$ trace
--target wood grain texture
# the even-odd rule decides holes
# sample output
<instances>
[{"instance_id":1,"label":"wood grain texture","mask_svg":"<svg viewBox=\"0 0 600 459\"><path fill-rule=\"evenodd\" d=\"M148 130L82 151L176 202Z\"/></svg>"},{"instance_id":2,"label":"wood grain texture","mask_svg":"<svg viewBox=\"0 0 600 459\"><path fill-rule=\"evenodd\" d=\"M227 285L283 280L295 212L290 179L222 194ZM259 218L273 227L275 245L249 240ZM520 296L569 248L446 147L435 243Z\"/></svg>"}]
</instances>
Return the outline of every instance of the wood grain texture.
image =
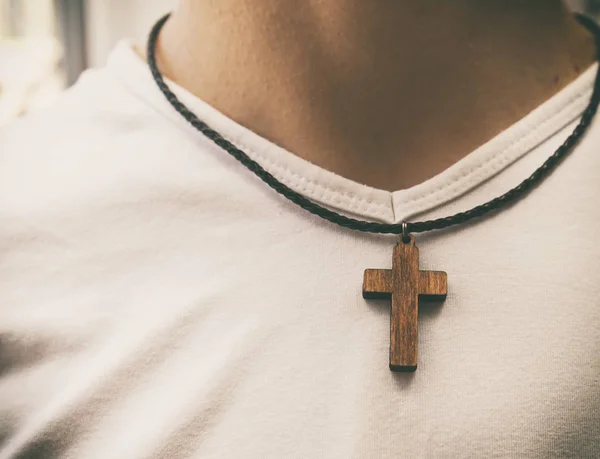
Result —
<instances>
[{"instance_id":1,"label":"wood grain texture","mask_svg":"<svg viewBox=\"0 0 600 459\"><path fill-rule=\"evenodd\" d=\"M393 251L392 269L367 269L364 274L363 289L363 297L367 299L391 298L389 368L393 371L415 371L417 367L418 341L418 303L420 299L425 301L444 300L447 294L447 273L440 271L419 271L419 253L412 235L408 243L398 242Z\"/></svg>"},{"instance_id":2,"label":"wood grain texture","mask_svg":"<svg viewBox=\"0 0 600 459\"><path fill-rule=\"evenodd\" d=\"M446 299L447 291L447 276L446 272L440 271L420 271L419 288L419 299L427 301L443 301Z\"/></svg>"},{"instance_id":3,"label":"wood grain texture","mask_svg":"<svg viewBox=\"0 0 600 459\"><path fill-rule=\"evenodd\" d=\"M363 289L363 297L367 299L387 299L391 298L392 292L392 269L367 269L364 274Z\"/></svg>"},{"instance_id":4,"label":"wood grain texture","mask_svg":"<svg viewBox=\"0 0 600 459\"><path fill-rule=\"evenodd\" d=\"M391 328L389 366L392 371L415 371L417 367L418 321L418 301L420 276L418 262L418 248L414 245L414 238L408 243L399 243L394 247L392 267L394 282L391 310Z\"/></svg>"}]
</instances>

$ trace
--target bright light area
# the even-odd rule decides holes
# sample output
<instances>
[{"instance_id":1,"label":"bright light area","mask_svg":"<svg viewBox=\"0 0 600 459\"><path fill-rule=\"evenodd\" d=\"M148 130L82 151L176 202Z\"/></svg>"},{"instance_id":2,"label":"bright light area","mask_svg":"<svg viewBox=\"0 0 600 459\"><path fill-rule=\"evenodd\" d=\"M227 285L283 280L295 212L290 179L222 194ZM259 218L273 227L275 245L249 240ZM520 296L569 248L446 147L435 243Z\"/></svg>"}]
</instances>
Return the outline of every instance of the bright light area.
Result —
<instances>
[{"instance_id":1,"label":"bright light area","mask_svg":"<svg viewBox=\"0 0 600 459\"><path fill-rule=\"evenodd\" d=\"M52 0L0 0L0 125L31 110L50 104L64 88L65 80L60 66L62 57L62 48L55 35L55 14Z\"/></svg>"}]
</instances>

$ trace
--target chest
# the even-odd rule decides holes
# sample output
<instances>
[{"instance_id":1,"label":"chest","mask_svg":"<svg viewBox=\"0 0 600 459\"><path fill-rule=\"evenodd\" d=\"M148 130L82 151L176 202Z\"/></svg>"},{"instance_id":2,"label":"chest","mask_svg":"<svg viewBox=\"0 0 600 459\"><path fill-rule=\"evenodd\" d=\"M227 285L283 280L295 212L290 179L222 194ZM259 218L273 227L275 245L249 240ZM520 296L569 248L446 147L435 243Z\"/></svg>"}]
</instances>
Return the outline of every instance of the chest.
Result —
<instances>
[{"instance_id":1,"label":"chest","mask_svg":"<svg viewBox=\"0 0 600 459\"><path fill-rule=\"evenodd\" d=\"M600 312L597 273L600 268L600 251L593 243L593 226L560 223L560 217L545 213L519 227L522 216L510 212L488 224L439 235L417 235L419 270L447 272L446 301L418 305L417 326L418 371L399 374L389 371L391 300L363 298L364 271L368 268L393 269L393 238L344 236L307 225L296 232L260 224L240 238L235 231L210 229L194 234L191 227L180 227L189 237L174 238L173 228L155 223L151 233L140 236L139 225L124 226L107 234L80 234L88 243L66 254L50 243L23 247L7 266L3 285L12 307L5 309L3 324L10 334L11 375L0 388L0 393L21 427L44 405L46 418L36 425L40 432L55 426L71 428L76 419L85 419L81 432L72 436L79 449L94 448L94 438L123 438L123 444L141 444L156 452L168 444L196 449L205 457L266 457L280 455L293 444L296 457L423 457L474 457L555 457L594 457L600 435ZM114 444L107 457L134 457ZM34 263L40 253L58 263ZM37 348L39 359L27 360ZM32 371L16 371L27 364Z\"/></svg>"}]
</instances>

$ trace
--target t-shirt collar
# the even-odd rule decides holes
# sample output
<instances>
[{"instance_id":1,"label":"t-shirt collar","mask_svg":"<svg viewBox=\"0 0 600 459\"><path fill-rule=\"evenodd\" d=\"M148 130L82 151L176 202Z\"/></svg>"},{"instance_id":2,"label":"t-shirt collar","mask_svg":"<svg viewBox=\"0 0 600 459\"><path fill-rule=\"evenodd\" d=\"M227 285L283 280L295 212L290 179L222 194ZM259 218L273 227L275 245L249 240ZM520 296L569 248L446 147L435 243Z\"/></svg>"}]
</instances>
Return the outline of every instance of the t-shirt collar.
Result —
<instances>
[{"instance_id":1,"label":"t-shirt collar","mask_svg":"<svg viewBox=\"0 0 600 459\"><path fill-rule=\"evenodd\" d=\"M245 127L172 81L166 79L167 84L180 100L200 119L249 156L284 184L313 201L344 214L387 223L397 223L457 198L500 172L580 116L589 102L598 65L595 63L576 79L527 115L432 178L406 189L391 192L364 185L329 171L305 160ZM118 43L109 56L107 69L115 74L121 83L165 116L170 118L190 135L203 136L173 109L156 86L146 62L134 51L132 40L125 39Z\"/></svg>"}]
</instances>

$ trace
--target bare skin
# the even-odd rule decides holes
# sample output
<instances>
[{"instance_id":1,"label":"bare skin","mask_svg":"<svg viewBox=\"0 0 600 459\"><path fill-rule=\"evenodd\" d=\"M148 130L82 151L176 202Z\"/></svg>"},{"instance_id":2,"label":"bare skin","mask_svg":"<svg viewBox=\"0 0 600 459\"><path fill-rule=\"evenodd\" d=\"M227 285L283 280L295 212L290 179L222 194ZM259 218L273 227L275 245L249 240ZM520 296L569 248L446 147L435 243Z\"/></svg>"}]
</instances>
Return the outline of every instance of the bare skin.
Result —
<instances>
[{"instance_id":1,"label":"bare skin","mask_svg":"<svg viewBox=\"0 0 600 459\"><path fill-rule=\"evenodd\" d=\"M595 61L593 37L571 16L560 0L455 0L447 3L436 0L375 0L182 0L162 31L157 50L159 65L164 74L244 126L310 162L355 181L389 191L405 189L433 177L530 112L586 70Z\"/></svg>"}]
</instances>

